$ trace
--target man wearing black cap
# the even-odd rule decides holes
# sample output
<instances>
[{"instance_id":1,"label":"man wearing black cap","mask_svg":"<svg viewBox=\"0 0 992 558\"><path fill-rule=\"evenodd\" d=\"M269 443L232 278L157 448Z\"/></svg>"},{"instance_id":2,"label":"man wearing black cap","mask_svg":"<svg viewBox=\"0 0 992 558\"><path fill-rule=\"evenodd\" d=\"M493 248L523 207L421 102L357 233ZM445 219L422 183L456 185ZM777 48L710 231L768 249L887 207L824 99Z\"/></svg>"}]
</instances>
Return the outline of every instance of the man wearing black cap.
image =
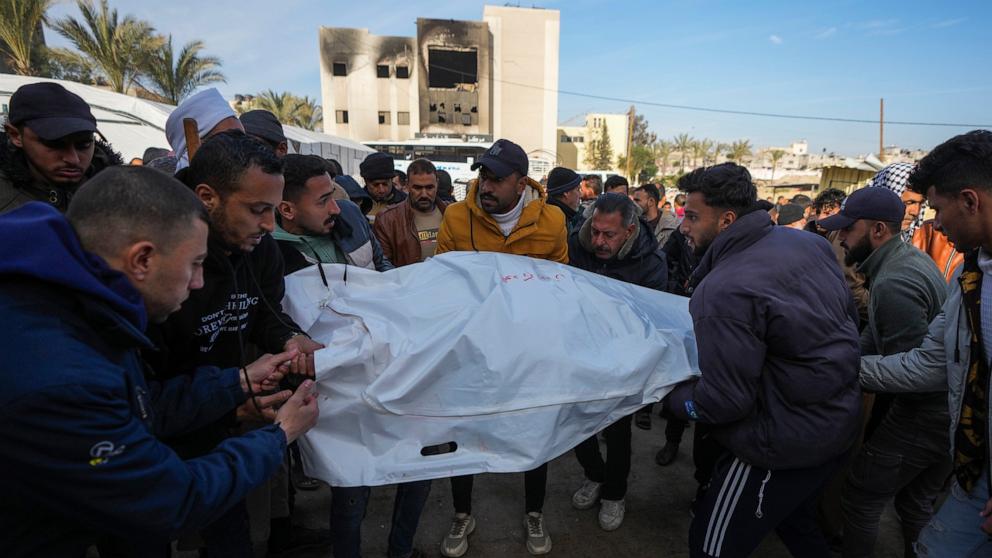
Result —
<instances>
[{"instance_id":1,"label":"man wearing black cap","mask_svg":"<svg viewBox=\"0 0 992 558\"><path fill-rule=\"evenodd\" d=\"M42 82L22 86L10 97L8 118L0 138L0 212L9 211L31 201L47 202L62 211L66 210L72 195L83 182L108 166L124 164L122 158L105 142L95 139L96 121L86 101L56 83Z\"/></svg>"},{"instance_id":2,"label":"man wearing black cap","mask_svg":"<svg viewBox=\"0 0 992 558\"><path fill-rule=\"evenodd\" d=\"M902 524L907 556L933 513L933 503L951 472L949 420L946 392L896 395L883 419L858 454L845 483L842 502L844 513L844 556L870 556L877 538L880 516L892 498ZM947 294L943 276L932 260L923 252L901 240L900 232L905 206L899 195L885 188L864 188L853 193L844 202L839 213L818 222L818 227L836 232L846 253L846 264L858 266L869 287L868 324L861 335L862 355L891 355L918 347L923 341L930 323L940 312Z\"/></svg>"},{"instance_id":3,"label":"man wearing black cap","mask_svg":"<svg viewBox=\"0 0 992 558\"><path fill-rule=\"evenodd\" d=\"M807 220L805 214L805 210L801 205L790 203L782 206L779 210L777 220L777 225L800 230L806 229Z\"/></svg>"},{"instance_id":4,"label":"man wearing black cap","mask_svg":"<svg viewBox=\"0 0 992 558\"><path fill-rule=\"evenodd\" d=\"M568 263L567 232L563 213L547 204L545 192L541 185L527 176L529 165L527 155L519 145L502 138L493 144L471 168L479 171L479 178L470 182L465 200L450 205L445 212L438 236L437 254L452 251L484 251L508 253ZM545 554L551 551L551 540L544 528L543 513L547 476L547 464L525 473L525 528L527 535L527 549L532 554ZM451 478L453 499L456 514L451 527L441 546L442 556L459 557L468 551L468 538L477 523L471 513L472 475Z\"/></svg>"},{"instance_id":5,"label":"man wearing black cap","mask_svg":"<svg viewBox=\"0 0 992 558\"><path fill-rule=\"evenodd\" d=\"M360 165L360 173L365 183L365 189L373 201L372 207L367 213L369 220L373 222L377 214L389 206L407 200L407 195L395 187L393 180L396 175L393 158L385 153L376 152L369 155Z\"/></svg>"},{"instance_id":6,"label":"man wearing black cap","mask_svg":"<svg viewBox=\"0 0 992 558\"><path fill-rule=\"evenodd\" d=\"M258 139L273 149L277 157L282 158L288 153L288 144L281 124L274 114L266 110L259 109L245 112L239 118L247 134Z\"/></svg>"},{"instance_id":7,"label":"man wearing black cap","mask_svg":"<svg viewBox=\"0 0 992 558\"><path fill-rule=\"evenodd\" d=\"M581 199L580 186L582 182L582 177L570 169L562 167L556 167L548 174L547 186L548 204L557 207L564 213L569 235L582 225L584 218L579 210Z\"/></svg>"}]
</instances>

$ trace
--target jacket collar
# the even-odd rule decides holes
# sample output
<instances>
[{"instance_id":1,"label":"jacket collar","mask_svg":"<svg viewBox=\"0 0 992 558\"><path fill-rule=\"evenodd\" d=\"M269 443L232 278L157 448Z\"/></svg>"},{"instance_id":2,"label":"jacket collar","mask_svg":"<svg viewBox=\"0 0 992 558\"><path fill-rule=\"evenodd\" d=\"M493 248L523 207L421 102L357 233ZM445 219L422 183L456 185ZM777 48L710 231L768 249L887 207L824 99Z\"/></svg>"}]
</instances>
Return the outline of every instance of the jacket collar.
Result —
<instances>
[{"instance_id":1,"label":"jacket collar","mask_svg":"<svg viewBox=\"0 0 992 558\"><path fill-rule=\"evenodd\" d=\"M522 212L517 224L508 236L513 236L516 232L537 222L546 204L546 193L542 186L531 178L527 177L527 187L522 194L525 198ZM488 227L502 235L499 226L489 213L482 209L479 203L478 179L473 179L469 184L465 202L471 213Z\"/></svg>"},{"instance_id":2,"label":"jacket collar","mask_svg":"<svg viewBox=\"0 0 992 558\"><path fill-rule=\"evenodd\" d=\"M899 235L894 235L892 238L869 255L858 267L858 271L864 274L868 280L875 278L888 264L892 260L898 257L903 253L903 249L909 247L902 240Z\"/></svg>"},{"instance_id":3,"label":"jacket collar","mask_svg":"<svg viewBox=\"0 0 992 558\"><path fill-rule=\"evenodd\" d=\"M644 248L640 244L642 234L646 232L646 223L639 219L635 219L635 229L612 260L617 262L625 260L629 257L643 256L641 249L634 251L636 245L639 248ZM594 256L594 250L591 241L591 226L592 218L586 220L578 231L578 239L582 248Z\"/></svg>"},{"instance_id":4,"label":"jacket collar","mask_svg":"<svg viewBox=\"0 0 992 558\"><path fill-rule=\"evenodd\" d=\"M758 208L753 208L746 213L738 217L736 221L715 239L700 260L690 279L690 285L694 287L700 283L720 262L748 248L771 232L774 226L768 213Z\"/></svg>"},{"instance_id":5,"label":"jacket collar","mask_svg":"<svg viewBox=\"0 0 992 558\"><path fill-rule=\"evenodd\" d=\"M553 197L547 197L547 204L552 205L559 208L565 215L566 221L570 221L578 212L567 205L557 198Z\"/></svg>"}]
</instances>

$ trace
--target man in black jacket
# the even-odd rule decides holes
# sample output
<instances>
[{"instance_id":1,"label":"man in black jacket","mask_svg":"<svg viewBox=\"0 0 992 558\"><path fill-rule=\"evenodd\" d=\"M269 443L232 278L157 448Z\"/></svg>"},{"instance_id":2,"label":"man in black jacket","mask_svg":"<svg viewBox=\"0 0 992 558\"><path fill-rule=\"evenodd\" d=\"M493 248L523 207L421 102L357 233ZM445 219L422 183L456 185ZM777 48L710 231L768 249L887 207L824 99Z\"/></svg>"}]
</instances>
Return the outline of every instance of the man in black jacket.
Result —
<instances>
[{"instance_id":1,"label":"man in black jacket","mask_svg":"<svg viewBox=\"0 0 992 558\"><path fill-rule=\"evenodd\" d=\"M211 219L203 288L193 293L178 312L149 332L163 350L148 353L147 357L157 375L165 376L191 370L197 366L241 367L248 361L248 343L268 352L297 349L300 355L292 364L293 371L312 374L312 353L321 346L309 339L280 307L284 293L283 262L279 248L270 235L275 225L274 210L281 200L283 187L282 164L267 146L236 129L216 135L202 145L185 174L186 183L206 207ZM245 508L242 501L202 533L210 557L251 555L251 546ZM242 404L235 417L230 415L189 435L170 441L179 454L186 457L202 455L231 434L238 417L271 418L273 411Z\"/></svg>"},{"instance_id":2,"label":"man in black jacket","mask_svg":"<svg viewBox=\"0 0 992 558\"><path fill-rule=\"evenodd\" d=\"M756 189L747 170L731 162L694 171L679 180L680 189L688 193L681 229L700 259L690 281L690 312L693 317L701 376L678 385L665 400L671 411L680 417L714 425L713 436L728 451L717 463L710 486L701 496L690 531L690 556L749 556L771 530L776 530L793 555L826 557L831 554L815 522L815 506L825 484L844 462L859 433L861 422L861 394L858 382L859 350L856 309L829 243L818 236L773 225L768 213L756 207Z\"/></svg>"},{"instance_id":3,"label":"man in black jacket","mask_svg":"<svg viewBox=\"0 0 992 558\"><path fill-rule=\"evenodd\" d=\"M648 288L664 290L667 284L667 268L664 255L658 248L657 240L646 222L638 218L635 203L624 194L608 193L598 198L592 208L592 216L569 237L569 250L570 264L581 269ZM609 531L617 529L624 519L627 482L630 469L631 447L631 416L627 416L605 428L607 459L603 461L596 436L591 437L576 447L575 453L584 470L586 479L582 487L573 495L572 504L578 510L588 509L600 502L599 523L602 529Z\"/></svg>"},{"instance_id":4,"label":"man in black jacket","mask_svg":"<svg viewBox=\"0 0 992 558\"><path fill-rule=\"evenodd\" d=\"M393 180L396 175L393 159L389 154L376 152L369 155L360 165L360 173L365 183L365 189L373 202L371 209L366 213L370 221L374 221L376 215L383 210L392 205L407 200L407 194L397 188Z\"/></svg>"}]
</instances>

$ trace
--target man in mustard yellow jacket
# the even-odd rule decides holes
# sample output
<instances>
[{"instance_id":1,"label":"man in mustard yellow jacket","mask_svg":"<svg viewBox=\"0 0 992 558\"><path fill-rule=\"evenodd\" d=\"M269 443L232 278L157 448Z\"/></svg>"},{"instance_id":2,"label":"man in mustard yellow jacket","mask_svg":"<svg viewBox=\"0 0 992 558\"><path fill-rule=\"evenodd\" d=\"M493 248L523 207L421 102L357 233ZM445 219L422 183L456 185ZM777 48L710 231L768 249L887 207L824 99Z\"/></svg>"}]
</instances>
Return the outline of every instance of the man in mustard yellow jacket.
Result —
<instances>
[{"instance_id":1,"label":"man in mustard yellow jacket","mask_svg":"<svg viewBox=\"0 0 992 558\"><path fill-rule=\"evenodd\" d=\"M546 204L546 193L541 185L527 176L529 165L527 155L519 145L501 138L471 167L479 170L479 178L470 183L465 201L448 205L439 231L436 254L452 251L485 251L506 253L568 263L567 234L564 215L559 208ZM525 529L527 533L527 549L532 555L546 554L552 550L551 540L544 528L543 509L547 476L547 464L525 473ZM441 552L444 556L458 558L468 551L468 536L475 528L476 522L471 513L473 475L451 478L455 516L450 530L441 545Z\"/></svg>"}]
</instances>

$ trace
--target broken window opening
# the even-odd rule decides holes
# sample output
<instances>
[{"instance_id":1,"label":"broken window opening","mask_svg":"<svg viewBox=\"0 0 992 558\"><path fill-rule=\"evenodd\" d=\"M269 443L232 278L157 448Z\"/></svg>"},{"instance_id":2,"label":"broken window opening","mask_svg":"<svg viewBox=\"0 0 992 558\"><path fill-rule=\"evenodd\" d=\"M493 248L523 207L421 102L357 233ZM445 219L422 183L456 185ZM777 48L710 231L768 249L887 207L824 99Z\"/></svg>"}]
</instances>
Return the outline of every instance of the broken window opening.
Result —
<instances>
[{"instance_id":1,"label":"broken window opening","mask_svg":"<svg viewBox=\"0 0 992 558\"><path fill-rule=\"evenodd\" d=\"M478 81L478 58L476 50L462 51L434 48L428 48L428 69L429 87L435 88L452 89L459 88L459 84L468 84L475 85Z\"/></svg>"},{"instance_id":2,"label":"broken window opening","mask_svg":"<svg viewBox=\"0 0 992 558\"><path fill-rule=\"evenodd\" d=\"M376 66L377 78L389 78L389 66L380 64Z\"/></svg>"},{"instance_id":3,"label":"broken window opening","mask_svg":"<svg viewBox=\"0 0 992 558\"><path fill-rule=\"evenodd\" d=\"M346 63L342 62L334 62L332 66L332 76L347 76L347 70Z\"/></svg>"}]
</instances>

